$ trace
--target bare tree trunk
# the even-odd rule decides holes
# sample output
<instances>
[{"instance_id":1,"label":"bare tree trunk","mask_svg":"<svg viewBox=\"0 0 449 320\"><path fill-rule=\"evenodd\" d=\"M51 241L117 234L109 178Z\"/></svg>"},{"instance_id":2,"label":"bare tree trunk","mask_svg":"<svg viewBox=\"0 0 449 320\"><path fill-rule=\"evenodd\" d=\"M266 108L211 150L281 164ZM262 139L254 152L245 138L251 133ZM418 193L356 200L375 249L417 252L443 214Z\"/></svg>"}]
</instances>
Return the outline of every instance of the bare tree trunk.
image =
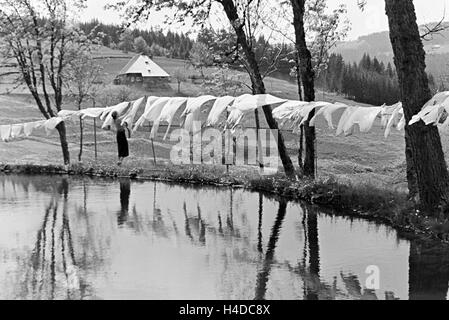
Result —
<instances>
[{"instance_id":1,"label":"bare tree trunk","mask_svg":"<svg viewBox=\"0 0 449 320\"><path fill-rule=\"evenodd\" d=\"M310 121L313 117L315 115L315 111L312 111L309 118L306 122L303 127L304 128L305 146L304 171L303 169L305 175L311 178L315 178L315 159L316 161L315 155L315 151L316 131L315 127L309 125Z\"/></svg>"},{"instance_id":2,"label":"bare tree trunk","mask_svg":"<svg viewBox=\"0 0 449 320\"><path fill-rule=\"evenodd\" d=\"M297 51L296 56L296 77L298 86L298 90L299 100L302 101L303 101L302 85L301 74L299 55Z\"/></svg>"},{"instance_id":3,"label":"bare tree trunk","mask_svg":"<svg viewBox=\"0 0 449 320\"><path fill-rule=\"evenodd\" d=\"M304 150L304 128L305 127L301 126L300 131L300 140L299 142L300 144L298 152L298 165L301 171L304 172L303 154ZM296 54L296 75L298 87L298 93L300 102L301 101L303 101L302 84L301 75L301 71L299 61L299 55L297 51Z\"/></svg>"},{"instance_id":4,"label":"bare tree trunk","mask_svg":"<svg viewBox=\"0 0 449 320\"><path fill-rule=\"evenodd\" d=\"M416 172L420 201L424 209L434 211L442 203L448 204L449 194L449 177L445 160L438 128L434 126L427 126L422 122L411 126L407 126L413 116L420 112L423 106L431 97L425 63L425 53L417 25L414 5L412 0L386 0L386 12L389 20L390 30L390 36L395 57L395 62L399 80L403 105L407 124L406 129L406 134L410 142L408 154L408 159L412 158Z\"/></svg>"},{"instance_id":5,"label":"bare tree trunk","mask_svg":"<svg viewBox=\"0 0 449 320\"><path fill-rule=\"evenodd\" d=\"M260 123L259 112L256 108L255 112L256 132L257 145L256 150L257 161L260 168L262 169L264 168L262 152L262 144L260 138Z\"/></svg>"},{"instance_id":6,"label":"bare tree trunk","mask_svg":"<svg viewBox=\"0 0 449 320\"><path fill-rule=\"evenodd\" d=\"M80 149L78 159L80 163L82 161L83 151L84 133L84 126L82 117L80 117Z\"/></svg>"},{"instance_id":7,"label":"bare tree trunk","mask_svg":"<svg viewBox=\"0 0 449 320\"><path fill-rule=\"evenodd\" d=\"M318 280L320 276L320 253L319 236L318 221L318 217L317 213L313 210L305 206L304 215L306 215L306 237L308 246L309 256L309 268L310 274L316 277ZM307 300L318 300L319 298L318 294L312 291L308 287L307 294Z\"/></svg>"},{"instance_id":8,"label":"bare tree trunk","mask_svg":"<svg viewBox=\"0 0 449 320\"><path fill-rule=\"evenodd\" d=\"M80 148L78 158L79 162L83 161L82 160L83 152L84 132L84 128L83 119L80 115L79 121L80 119L80 124L79 122L80 128ZM78 101L78 110L81 110L82 106L82 101Z\"/></svg>"},{"instance_id":9,"label":"bare tree trunk","mask_svg":"<svg viewBox=\"0 0 449 320\"><path fill-rule=\"evenodd\" d=\"M419 191L417 179L416 170L413 159L413 153L411 147L410 137L409 136L407 131L405 135L406 143L406 165L407 177L409 193L409 199L414 201L418 203L419 201Z\"/></svg>"},{"instance_id":10,"label":"bare tree trunk","mask_svg":"<svg viewBox=\"0 0 449 320\"><path fill-rule=\"evenodd\" d=\"M266 90L253 48L249 45L246 33L245 33L244 28L233 0L222 0L221 3L228 18L235 30L239 44L242 48L249 67L249 74L256 94L265 94ZM270 106L264 106L263 109L269 128L278 132L278 150L284 169L286 175L292 178L296 177L295 169L287 150L283 136L280 131L277 123L272 114L272 110Z\"/></svg>"},{"instance_id":11,"label":"bare tree trunk","mask_svg":"<svg viewBox=\"0 0 449 320\"><path fill-rule=\"evenodd\" d=\"M279 208L275 223L272 229L272 233L269 240L266 252L263 263L263 266L257 276L256 285L256 289L255 300L258 301L265 300L268 284L273 267L273 263L275 255L275 252L279 238L279 235L286 216L287 208L287 202L282 200L279 204Z\"/></svg>"},{"instance_id":12,"label":"bare tree trunk","mask_svg":"<svg viewBox=\"0 0 449 320\"><path fill-rule=\"evenodd\" d=\"M310 51L307 46L305 35L304 19L305 9L305 4L306 0L290 0L293 8L295 34L298 56L302 85L304 92L304 101L309 102L315 101L315 86L314 82L315 74L312 63L312 57ZM310 113L308 120L304 124L305 148L304 175L314 178L315 176L315 147L316 131L314 126L310 126L310 120L315 116L315 111Z\"/></svg>"},{"instance_id":13,"label":"bare tree trunk","mask_svg":"<svg viewBox=\"0 0 449 320\"><path fill-rule=\"evenodd\" d=\"M300 144L298 153L298 164L302 172L303 170L304 172L303 152L304 154L304 128L301 124L300 131L300 137L299 142Z\"/></svg>"},{"instance_id":14,"label":"bare tree trunk","mask_svg":"<svg viewBox=\"0 0 449 320\"><path fill-rule=\"evenodd\" d=\"M70 164L70 156L67 139L66 132L66 127L64 122L61 122L56 128L58 131L60 138L61 145L63 156L65 166Z\"/></svg>"}]
</instances>

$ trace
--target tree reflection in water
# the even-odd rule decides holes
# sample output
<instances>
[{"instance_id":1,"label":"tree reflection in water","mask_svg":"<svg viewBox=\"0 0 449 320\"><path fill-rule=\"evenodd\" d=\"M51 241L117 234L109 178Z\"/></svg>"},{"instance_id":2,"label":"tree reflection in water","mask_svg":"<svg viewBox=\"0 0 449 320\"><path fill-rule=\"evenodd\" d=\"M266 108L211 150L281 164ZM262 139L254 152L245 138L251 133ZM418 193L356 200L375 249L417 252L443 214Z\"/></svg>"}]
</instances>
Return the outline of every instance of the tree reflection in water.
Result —
<instances>
[{"instance_id":1,"label":"tree reflection in water","mask_svg":"<svg viewBox=\"0 0 449 320\"><path fill-rule=\"evenodd\" d=\"M85 181L75 181L74 186L83 188L81 192L71 192L69 203L69 180L64 178L38 179L17 177L0 179L6 201L13 201L39 192L51 196L43 212L42 221L35 237L34 249L26 254L18 251L17 258L21 270L15 273L20 279L15 279L15 290L21 284L17 296L24 299L83 299L96 297L93 285L97 278L95 270L105 270L113 256L107 251L116 239L120 239L115 232L116 227L127 236L138 237L141 243L157 246L160 240L169 240L169 249L174 251L188 247L205 259L203 266L215 268L211 281L216 281L217 292L228 298L254 298L258 300L279 296L276 290L286 290L285 286L294 286L294 292L287 292L286 296L312 300L337 299L376 300L380 298L388 300L396 299L395 293L367 290L358 276L351 272L343 272L345 265L329 276L326 241L334 238L326 236L318 208L302 204L299 219L291 213L297 206L289 207L287 201L273 202L260 194L248 202L252 207L241 207L239 195L246 197L246 193L217 191L217 198L209 199L210 194L201 194L202 190L190 190L190 195L172 206L159 202L158 187L165 188L161 183L145 184L150 188L154 186L153 208L147 209L147 198L138 199L139 191L134 189L129 179L120 180L120 197L115 198L110 221L103 214L98 204L91 204L97 211L89 213L88 186ZM449 256L447 248L411 241L408 261L409 269L409 299L447 299L449 280ZM297 253L285 246L287 238L290 244L297 243ZM110 230L104 227L105 220L111 222L114 228ZM177 238L179 246L170 247L173 237ZM118 189L118 184L111 184L111 188ZM142 194L147 194L147 188L142 190ZM212 203L218 199L224 203ZM148 241L150 233L153 241ZM293 232L290 223L294 223ZM397 272L408 272L401 269Z\"/></svg>"},{"instance_id":2,"label":"tree reflection in water","mask_svg":"<svg viewBox=\"0 0 449 320\"><path fill-rule=\"evenodd\" d=\"M81 299L87 295L88 286L83 282L79 266L75 257L74 245L70 222L68 216L68 200L69 188L67 179L62 179L55 194L46 209L43 222L41 227L37 234L36 244L31 256L31 261L30 268L27 269L21 297L25 299L43 299L47 300L62 299Z\"/></svg>"},{"instance_id":3,"label":"tree reflection in water","mask_svg":"<svg viewBox=\"0 0 449 320\"><path fill-rule=\"evenodd\" d=\"M267 248L264 260L260 271L258 274L257 280L256 295L255 300L264 300L267 290L267 285L270 275L271 270L274 260L275 251L284 220L286 215L287 207L287 202L282 200L279 204L279 209L274 226L273 225L272 231Z\"/></svg>"},{"instance_id":4,"label":"tree reflection in water","mask_svg":"<svg viewBox=\"0 0 449 320\"><path fill-rule=\"evenodd\" d=\"M96 250L95 246L101 238L98 233L94 233L90 224L86 198L84 200L84 206L76 209L76 241L74 238L73 229L69 215L69 184L67 178L61 178L51 192L52 198L46 207L42 223L37 233L35 245L28 262L24 261L21 265L25 270L19 272L24 275L18 296L22 299L31 300L51 300L84 299L94 297L94 290L87 282L84 275L91 269L101 268L101 254L95 254ZM84 219L87 238L83 241L80 219ZM35 186L34 190L39 190L39 186ZM45 193L49 193L49 189L45 189ZM87 198L87 191L83 195Z\"/></svg>"},{"instance_id":5,"label":"tree reflection in water","mask_svg":"<svg viewBox=\"0 0 449 320\"><path fill-rule=\"evenodd\" d=\"M263 224L263 196L260 192L259 195L259 210L258 219L259 217L258 226L258 249L259 253L263 254L263 234L262 230Z\"/></svg>"},{"instance_id":6,"label":"tree reflection in water","mask_svg":"<svg viewBox=\"0 0 449 320\"><path fill-rule=\"evenodd\" d=\"M409 300L446 300L448 297L449 275L449 250L447 247L418 241L412 241L410 248L409 265Z\"/></svg>"},{"instance_id":7,"label":"tree reflection in water","mask_svg":"<svg viewBox=\"0 0 449 320\"><path fill-rule=\"evenodd\" d=\"M203 246L206 245L206 224L202 217L200 205L198 203L197 209L198 213L196 217L189 217L187 208L187 204L184 202L183 208L185 220L185 231L186 235L192 243L198 243Z\"/></svg>"}]
</instances>

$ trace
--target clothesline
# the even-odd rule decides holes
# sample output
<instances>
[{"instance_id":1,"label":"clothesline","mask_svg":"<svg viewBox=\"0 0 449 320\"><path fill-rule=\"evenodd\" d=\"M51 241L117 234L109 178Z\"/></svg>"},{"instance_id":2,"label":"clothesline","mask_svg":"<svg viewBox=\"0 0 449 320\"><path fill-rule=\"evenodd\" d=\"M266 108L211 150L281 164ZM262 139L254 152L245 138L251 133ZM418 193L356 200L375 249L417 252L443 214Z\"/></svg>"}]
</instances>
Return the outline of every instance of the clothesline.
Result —
<instances>
[{"instance_id":1,"label":"clothesline","mask_svg":"<svg viewBox=\"0 0 449 320\"><path fill-rule=\"evenodd\" d=\"M57 117L47 120L18 124L0 126L0 134L2 141L7 142L17 138L28 137L37 129L44 128L49 135L61 122L81 117L82 119L91 118L103 120L102 128L106 129L114 124L112 116L115 112L121 120L123 125L127 125L135 132L146 123L152 123L151 139L155 138L162 123L168 124L163 140L166 140L175 119L176 114L181 113L181 126L190 132L199 132L203 126L210 127L217 127L223 114L228 113L224 128L233 130L242 125L245 118L257 109L266 105L277 106L273 111L273 116L280 122L281 128L291 128L296 134L310 117L311 112L315 111L315 116L310 120L310 125L315 126L319 118L323 117L331 130L336 130L336 135L352 136L358 126L361 133L367 133L371 131L376 120L380 118L381 124L385 129L385 139L390 135L392 128L403 130L406 125L405 115L400 102L392 106L370 107L351 106L342 103L316 102L306 102L279 98L268 94L258 95L247 94L237 97L226 96L218 97L208 95L192 98L176 97L172 98L151 96L105 108L90 108L77 111L62 110ZM427 125L438 125L445 114L449 114L449 92L440 92L425 105L420 113L414 116L408 125L414 125L422 120ZM202 110L204 106L212 104L205 124L201 122ZM332 117L339 111L343 111L336 128ZM445 128L449 128L449 117L441 126ZM143 110L143 114L136 120L137 115Z\"/></svg>"},{"instance_id":2,"label":"clothesline","mask_svg":"<svg viewBox=\"0 0 449 320\"><path fill-rule=\"evenodd\" d=\"M36 129L44 128L47 134L50 135L56 128L60 123L65 120L61 117L55 117L48 120L37 121L25 123L16 124L8 125L0 125L0 137L3 142L9 142L15 139L17 139L31 136Z\"/></svg>"}]
</instances>

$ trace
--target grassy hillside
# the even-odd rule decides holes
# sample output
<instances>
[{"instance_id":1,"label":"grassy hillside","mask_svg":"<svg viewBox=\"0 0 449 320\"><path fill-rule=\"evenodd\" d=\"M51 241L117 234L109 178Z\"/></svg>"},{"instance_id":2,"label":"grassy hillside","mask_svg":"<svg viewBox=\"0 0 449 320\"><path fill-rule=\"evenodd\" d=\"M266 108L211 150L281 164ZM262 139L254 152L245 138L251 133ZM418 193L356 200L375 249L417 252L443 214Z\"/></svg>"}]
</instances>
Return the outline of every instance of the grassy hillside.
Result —
<instances>
[{"instance_id":1,"label":"grassy hillside","mask_svg":"<svg viewBox=\"0 0 449 320\"><path fill-rule=\"evenodd\" d=\"M391 189L406 189L404 145L403 133L395 130L388 140L383 139L383 132L378 123L371 134L357 134L352 137L335 137L335 131L329 130L322 119L317 125L318 171L320 177L334 177L342 181L387 186ZM19 163L61 163L61 154L57 134L49 136L42 132L35 137L10 143L0 142L0 162ZM24 92L7 96L0 96L0 125L17 123L42 119L30 96ZM148 136L149 126L135 135L130 142L132 155L129 161L136 166L151 166L153 156L151 145ZM96 56L105 68L105 76L112 80L132 56L115 51L108 51ZM116 160L115 133L101 130L97 123L99 160L114 165ZM285 99L297 99L297 86L293 83L268 77L265 81L268 92ZM160 161L168 161L172 143L162 140L165 127L161 126L159 138L155 141L156 153ZM72 158L75 162L78 152L79 131L77 121L68 124L68 133ZM157 57L153 59L164 69L171 74L177 69L186 66L184 61ZM88 120L87 125L85 160L92 160L94 153L93 120ZM188 82L182 84L182 96L195 96L209 93L200 85ZM293 161L297 164L298 137L288 131L284 131L287 145ZM317 99L332 102L352 103L338 96L317 91ZM172 82L170 92L161 92L155 91L142 93L159 96L177 96L177 84ZM449 151L449 136L443 133L443 143ZM248 117L245 126L254 127L254 117ZM191 68L186 68L187 75L199 73ZM67 103L64 108L70 109L74 107ZM208 69L206 73L214 72L214 69ZM207 109L202 116L207 117ZM242 78L247 79L246 75L241 74Z\"/></svg>"}]
</instances>

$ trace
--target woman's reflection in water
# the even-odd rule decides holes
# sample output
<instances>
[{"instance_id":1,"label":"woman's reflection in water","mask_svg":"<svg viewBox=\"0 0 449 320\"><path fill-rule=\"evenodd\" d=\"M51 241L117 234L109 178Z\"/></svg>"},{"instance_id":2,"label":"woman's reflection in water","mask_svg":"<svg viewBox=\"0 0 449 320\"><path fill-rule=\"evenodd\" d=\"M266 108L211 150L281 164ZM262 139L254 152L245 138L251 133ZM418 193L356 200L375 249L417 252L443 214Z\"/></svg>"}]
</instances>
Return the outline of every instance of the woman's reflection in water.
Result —
<instances>
[{"instance_id":1,"label":"woman's reflection in water","mask_svg":"<svg viewBox=\"0 0 449 320\"><path fill-rule=\"evenodd\" d=\"M131 181L127 179L122 179L124 180L120 180L120 200L121 208L119 212L118 213L118 224L119 226L123 226L128 221L129 213L129 207L131 191Z\"/></svg>"}]
</instances>

